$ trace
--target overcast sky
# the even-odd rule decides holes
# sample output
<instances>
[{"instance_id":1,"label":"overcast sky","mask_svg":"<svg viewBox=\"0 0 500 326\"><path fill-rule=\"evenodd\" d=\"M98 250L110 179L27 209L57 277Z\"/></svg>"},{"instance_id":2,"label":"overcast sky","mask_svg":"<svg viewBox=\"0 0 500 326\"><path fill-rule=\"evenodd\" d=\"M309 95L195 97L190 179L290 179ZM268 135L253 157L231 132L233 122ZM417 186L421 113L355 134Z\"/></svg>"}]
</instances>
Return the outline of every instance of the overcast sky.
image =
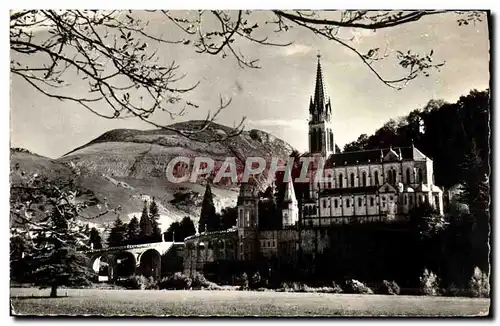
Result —
<instances>
[{"instance_id":1,"label":"overcast sky","mask_svg":"<svg viewBox=\"0 0 500 326\"><path fill-rule=\"evenodd\" d=\"M260 60L261 69L240 69L233 57L223 58L196 54L192 47L176 46L161 46L160 50L166 62L176 60L183 72L187 73L185 84L201 80L200 86L188 96L201 107L189 112L182 120L205 118L206 110L218 107L219 94L232 97L232 105L223 112L217 122L230 125L243 116L247 117L246 129L257 128L267 131L285 140L300 151L307 150L307 124L309 99L314 89L317 51L320 50L327 95L331 97L334 129L337 144L342 148L345 143L355 140L362 133L371 134L387 120L406 114L415 108L421 108L431 99L442 99L453 102L473 88L483 90L489 87L489 41L486 21L472 25L459 27L454 14L427 16L417 22L374 33L370 31L353 32L354 44L366 50L375 47L426 52L433 48L435 61L446 60L440 72L433 72L431 76L418 78L403 90L394 90L382 84L353 53L339 45L321 39L306 31L296 29L279 40L294 40L294 45L283 48L246 44L242 46L242 51ZM108 120L100 118L74 104L46 98L14 75L11 82L11 146L26 148L41 155L56 158L112 129L119 128L150 129L151 127L136 120ZM172 32L172 27L159 19L152 19L150 25L152 31ZM388 77L399 77L401 72L396 66L386 65L380 70ZM172 121L162 114L156 118L156 122L168 124ZM70 90L73 95L82 95L86 91L78 86ZM269 13L262 12L263 17Z\"/></svg>"}]
</instances>

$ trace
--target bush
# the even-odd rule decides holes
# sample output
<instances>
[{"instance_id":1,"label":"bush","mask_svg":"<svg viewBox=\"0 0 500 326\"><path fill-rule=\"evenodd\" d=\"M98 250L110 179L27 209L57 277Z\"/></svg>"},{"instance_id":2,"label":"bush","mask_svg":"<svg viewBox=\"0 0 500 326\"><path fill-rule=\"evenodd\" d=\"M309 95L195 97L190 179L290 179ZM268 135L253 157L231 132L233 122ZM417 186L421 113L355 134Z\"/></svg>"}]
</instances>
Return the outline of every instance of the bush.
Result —
<instances>
[{"instance_id":1,"label":"bush","mask_svg":"<svg viewBox=\"0 0 500 326\"><path fill-rule=\"evenodd\" d=\"M209 286L211 282L208 281L203 274L196 272L195 273L192 278L192 287L197 289L204 288Z\"/></svg>"},{"instance_id":2,"label":"bush","mask_svg":"<svg viewBox=\"0 0 500 326\"><path fill-rule=\"evenodd\" d=\"M356 294L373 294L373 290L361 282L353 279L354 280L350 280L346 281L344 291L345 293Z\"/></svg>"},{"instance_id":3,"label":"bush","mask_svg":"<svg viewBox=\"0 0 500 326\"><path fill-rule=\"evenodd\" d=\"M196 272L193 277L192 280L192 287L196 289L219 290L222 289L219 285L213 282L207 280L203 274Z\"/></svg>"},{"instance_id":4,"label":"bush","mask_svg":"<svg viewBox=\"0 0 500 326\"><path fill-rule=\"evenodd\" d=\"M192 285L192 279L188 276L179 272L164 278L160 281L159 286L160 289L179 290L190 289Z\"/></svg>"},{"instance_id":5,"label":"bush","mask_svg":"<svg viewBox=\"0 0 500 326\"><path fill-rule=\"evenodd\" d=\"M423 274L420 278L420 285L422 294L431 296L435 296L438 295L439 291L439 286L437 277L434 273L430 272L426 269L425 269Z\"/></svg>"},{"instance_id":6,"label":"bush","mask_svg":"<svg viewBox=\"0 0 500 326\"><path fill-rule=\"evenodd\" d=\"M474 272L469 282L469 286L471 293L472 297L484 297L489 298L490 294L490 285L489 278L487 273L483 273L478 267L474 267Z\"/></svg>"},{"instance_id":7,"label":"bush","mask_svg":"<svg viewBox=\"0 0 500 326\"><path fill-rule=\"evenodd\" d=\"M141 275L135 275L122 279L121 279L117 281L117 285L121 286L127 289L138 289L143 290L144 288L145 290L148 285L148 279Z\"/></svg>"},{"instance_id":8,"label":"bush","mask_svg":"<svg viewBox=\"0 0 500 326\"><path fill-rule=\"evenodd\" d=\"M377 294L390 295L399 295L400 293L400 288L396 282L395 281L389 282L391 281L384 280L380 285L377 291Z\"/></svg>"},{"instance_id":9,"label":"bush","mask_svg":"<svg viewBox=\"0 0 500 326\"><path fill-rule=\"evenodd\" d=\"M252 289L256 289L260 287L261 287L262 283L262 279L259 272L255 272L257 273L254 273L249 283L249 287Z\"/></svg>"},{"instance_id":10,"label":"bush","mask_svg":"<svg viewBox=\"0 0 500 326\"><path fill-rule=\"evenodd\" d=\"M149 277L146 282L144 289L149 290L157 290L159 288L158 281L156 281L153 277Z\"/></svg>"},{"instance_id":11,"label":"bush","mask_svg":"<svg viewBox=\"0 0 500 326\"><path fill-rule=\"evenodd\" d=\"M449 286L441 290L442 294L442 295L446 296L455 297L461 296L462 297L469 297L473 296L469 290L467 289L463 289L458 287L453 283L452 282Z\"/></svg>"}]
</instances>

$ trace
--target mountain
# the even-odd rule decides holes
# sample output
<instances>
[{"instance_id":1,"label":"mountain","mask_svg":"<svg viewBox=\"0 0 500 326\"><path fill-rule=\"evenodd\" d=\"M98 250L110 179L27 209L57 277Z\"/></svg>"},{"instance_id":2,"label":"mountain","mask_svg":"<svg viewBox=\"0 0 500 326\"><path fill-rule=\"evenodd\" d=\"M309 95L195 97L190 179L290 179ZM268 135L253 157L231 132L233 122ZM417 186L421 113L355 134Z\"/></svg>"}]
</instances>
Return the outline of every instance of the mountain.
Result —
<instances>
[{"instance_id":1,"label":"mountain","mask_svg":"<svg viewBox=\"0 0 500 326\"><path fill-rule=\"evenodd\" d=\"M11 150L11 171L16 164L26 172L46 174L52 178L67 177L75 177L81 190L91 193L101 203L107 203L109 207L120 207L122 219L126 221L134 215L140 217L144 200L149 200L154 197L160 208L162 229L166 229L173 221L179 221L187 215L197 222L206 181L206 177L199 179L197 183L172 184L167 180L165 170L168 163L173 157L182 156L193 158L197 156L210 157L215 161L215 166L219 167L227 157L235 157L240 172L246 157L255 156L269 158L274 156L288 157L293 149L289 144L265 132L258 130L245 131L239 135L220 142L207 142L191 140L174 132L162 129L148 130L117 129L109 131L88 143L75 149L58 159L54 160L25 151ZM227 182L213 185L214 201L217 209L235 205L238 189L235 184ZM215 135L227 134L231 131L229 127L214 123L202 133L197 135L197 139L213 139ZM202 125L204 121L189 121L170 125L183 130L193 130ZM117 216L109 214L93 221L98 224L108 225ZM87 214L97 213L97 209L91 209Z\"/></svg>"}]
</instances>

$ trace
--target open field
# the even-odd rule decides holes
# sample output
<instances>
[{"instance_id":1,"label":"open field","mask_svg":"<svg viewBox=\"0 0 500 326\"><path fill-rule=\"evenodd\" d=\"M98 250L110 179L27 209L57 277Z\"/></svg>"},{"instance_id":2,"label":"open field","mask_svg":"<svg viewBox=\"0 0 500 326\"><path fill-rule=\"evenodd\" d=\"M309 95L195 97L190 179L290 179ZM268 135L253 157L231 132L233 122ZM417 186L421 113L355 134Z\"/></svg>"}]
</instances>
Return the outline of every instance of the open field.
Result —
<instances>
[{"instance_id":1,"label":"open field","mask_svg":"<svg viewBox=\"0 0 500 326\"><path fill-rule=\"evenodd\" d=\"M11 288L12 315L32 314L37 315L126 315L215 316L312 316L316 315L327 316L471 316L488 315L490 299L435 297L362 295L307 293L262 292L240 291L177 291L129 290L59 289L60 298L47 298L50 290L40 290L29 288ZM68 297L64 297L67 291Z\"/></svg>"}]
</instances>

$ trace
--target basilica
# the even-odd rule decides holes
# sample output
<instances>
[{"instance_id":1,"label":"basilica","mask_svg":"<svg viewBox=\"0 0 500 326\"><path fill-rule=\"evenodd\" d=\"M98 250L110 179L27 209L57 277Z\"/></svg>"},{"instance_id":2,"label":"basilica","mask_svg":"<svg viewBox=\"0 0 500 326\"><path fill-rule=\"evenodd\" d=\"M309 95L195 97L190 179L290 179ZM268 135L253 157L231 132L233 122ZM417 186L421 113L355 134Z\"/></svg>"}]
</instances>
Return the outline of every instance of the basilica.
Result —
<instances>
[{"instance_id":1,"label":"basilica","mask_svg":"<svg viewBox=\"0 0 500 326\"><path fill-rule=\"evenodd\" d=\"M244 260L252 260L258 257L280 257L280 259L296 259L298 252L304 253L321 251L331 243L320 230L332 226L340 224L381 222L386 223L403 223L408 220L408 215L411 209L425 203L431 205L438 213L443 214L443 191L434 184L433 161L414 146L389 148L354 152L336 153L335 137L332 125L332 107L329 99L325 94L320 56L318 54L315 88L309 102L309 156L325 158L324 178L320 182L310 181L306 198L297 198L292 181L288 182L285 187L281 210L281 228L274 230L259 230L259 188L252 182L241 184L237 209L238 213L237 224L234 228L229 230L195 235L185 239L187 254L184 265L185 270L195 269L199 270L204 263L221 259Z\"/></svg>"}]
</instances>

